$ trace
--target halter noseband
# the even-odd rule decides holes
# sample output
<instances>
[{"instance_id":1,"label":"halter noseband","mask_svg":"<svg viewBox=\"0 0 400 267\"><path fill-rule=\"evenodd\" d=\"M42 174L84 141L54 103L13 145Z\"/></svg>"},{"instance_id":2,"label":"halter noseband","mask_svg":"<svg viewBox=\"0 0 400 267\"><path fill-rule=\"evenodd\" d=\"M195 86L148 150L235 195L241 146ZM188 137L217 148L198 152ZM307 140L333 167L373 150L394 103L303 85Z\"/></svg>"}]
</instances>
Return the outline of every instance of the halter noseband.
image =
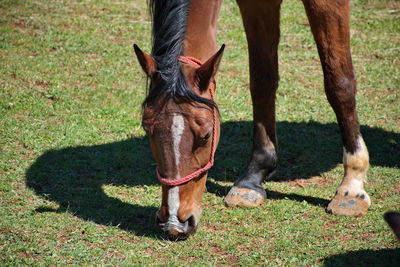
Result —
<instances>
[{"instance_id":1,"label":"halter noseband","mask_svg":"<svg viewBox=\"0 0 400 267\"><path fill-rule=\"evenodd\" d=\"M213 114L213 133L211 153L209 162L203 167L184 177L179 179L173 180L168 179L161 176L157 167L156 172L158 180L164 185L169 186L175 186L183 184L197 177L201 174L209 170L213 166L214 162L214 154L215 154L217 138L216 133L216 116L215 109L213 106L212 110ZM191 57L182 56L178 58L180 62L198 67L202 65L201 61L195 58ZM209 89L212 100L214 101L214 93L210 87Z\"/></svg>"}]
</instances>

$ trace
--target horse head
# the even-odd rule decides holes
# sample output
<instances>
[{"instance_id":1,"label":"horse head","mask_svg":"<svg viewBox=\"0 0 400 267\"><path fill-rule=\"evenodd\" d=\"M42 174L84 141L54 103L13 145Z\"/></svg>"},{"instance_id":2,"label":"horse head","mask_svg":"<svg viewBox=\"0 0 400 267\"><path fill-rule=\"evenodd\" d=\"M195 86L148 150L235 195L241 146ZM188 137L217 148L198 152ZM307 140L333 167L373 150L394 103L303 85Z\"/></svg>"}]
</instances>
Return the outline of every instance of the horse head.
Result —
<instances>
[{"instance_id":1,"label":"horse head","mask_svg":"<svg viewBox=\"0 0 400 267\"><path fill-rule=\"evenodd\" d=\"M153 156L157 164L156 173L162 185L162 197L161 206L156 215L157 224L170 238L179 239L185 238L196 231L202 211L201 201L205 188L207 172L213 163L214 153L218 143L220 132L220 121L217 107L214 101L215 83L215 75L224 50L224 46L213 56L203 64L194 58L182 57L178 59L177 71L165 70L165 66L161 66L155 57L143 52L135 45L135 52L142 68L150 80L149 91L143 107L142 125L147 134ZM176 74L180 77L170 77Z\"/></svg>"}]
</instances>

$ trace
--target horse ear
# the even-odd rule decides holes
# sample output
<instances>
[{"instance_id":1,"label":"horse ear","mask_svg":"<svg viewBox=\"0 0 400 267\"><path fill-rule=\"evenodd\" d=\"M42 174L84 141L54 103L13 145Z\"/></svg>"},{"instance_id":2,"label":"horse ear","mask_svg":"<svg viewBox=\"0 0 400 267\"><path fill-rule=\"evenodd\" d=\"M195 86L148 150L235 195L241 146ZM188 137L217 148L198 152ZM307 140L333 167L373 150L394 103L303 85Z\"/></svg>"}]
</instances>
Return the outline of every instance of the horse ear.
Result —
<instances>
[{"instance_id":1,"label":"horse ear","mask_svg":"<svg viewBox=\"0 0 400 267\"><path fill-rule=\"evenodd\" d=\"M196 72L198 84L200 90L203 91L207 90L210 83L211 82L213 81L223 54L225 46L225 44L224 43L215 55L214 55L198 68Z\"/></svg>"},{"instance_id":2,"label":"horse ear","mask_svg":"<svg viewBox=\"0 0 400 267\"><path fill-rule=\"evenodd\" d=\"M157 68L156 62L152 56L143 52L135 43L133 46L133 47L138 60L143 70L147 75L149 77L150 77L156 72Z\"/></svg>"}]
</instances>

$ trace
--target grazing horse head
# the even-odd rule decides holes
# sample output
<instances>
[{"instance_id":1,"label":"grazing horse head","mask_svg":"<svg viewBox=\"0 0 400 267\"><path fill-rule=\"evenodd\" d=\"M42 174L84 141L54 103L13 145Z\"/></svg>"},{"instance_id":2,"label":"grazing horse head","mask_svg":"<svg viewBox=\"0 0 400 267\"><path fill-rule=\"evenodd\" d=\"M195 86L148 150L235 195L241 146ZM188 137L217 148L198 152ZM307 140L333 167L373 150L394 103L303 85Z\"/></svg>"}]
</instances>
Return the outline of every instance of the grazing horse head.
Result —
<instances>
[{"instance_id":1,"label":"grazing horse head","mask_svg":"<svg viewBox=\"0 0 400 267\"><path fill-rule=\"evenodd\" d=\"M148 136L152 153L157 165L156 173L162 185L162 200L161 207L157 213L157 225L172 238L185 238L196 230L201 214L201 201L205 186L208 169L212 166L214 154L219 139L220 127L219 114L214 100L215 84L214 77L224 50L224 46L204 64L193 58L180 56L172 61L166 62L161 58L149 55L143 52L135 45L135 52L139 62L150 81L149 92L144 104L142 124Z\"/></svg>"}]
</instances>

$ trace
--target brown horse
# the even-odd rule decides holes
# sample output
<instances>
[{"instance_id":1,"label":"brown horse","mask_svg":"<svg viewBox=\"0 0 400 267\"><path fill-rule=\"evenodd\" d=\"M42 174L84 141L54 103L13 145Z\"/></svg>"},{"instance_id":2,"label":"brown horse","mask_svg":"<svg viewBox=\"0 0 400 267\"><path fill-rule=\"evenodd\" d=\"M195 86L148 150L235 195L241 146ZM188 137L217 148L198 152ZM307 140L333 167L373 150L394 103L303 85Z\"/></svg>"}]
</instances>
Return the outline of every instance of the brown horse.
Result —
<instances>
[{"instance_id":1,"label":"brown horse","mask_svg":"<svg viewBox=\"0 0 400 267\"><path fill-rule=\"evenodd\" d=\"M151 149L157 164L157 175L162 184L162 203L157 215L157 223L172 238L184 238L195 231L201 214L201 200L205 187L207 172L213 162L213 156L219 137L219 123L218 110L213 98L216 85L214 78L223 52L224 47L217 51L216 38L217 20L222 0L150 0L150 7L153 17L153 47L151 55L144 53L135 44L135 52L142 67L150 81L149 91L143 105L143 125L149 138ZM343 181L327 208L328 213L356 216L365 214L371 203L370 199L364 188L369 161L368 152L361 135L355 105L356 83L353 71L349 39L349 0L303 0L320 56L324 76L326 96L336 114L341 133L344 149L343 153L344 173ZM260 205L266 200L266 193L261 183L273 174L277 164L277 143L275 123L275 97L278 84L278 63L279 23L281 0L237 0L241 13L247 37L250 67L250 89L252 98L254 131L252 156L246 172L237 180L225 199L227 206L253 207Z\"/></svg>"}]
</instances>

